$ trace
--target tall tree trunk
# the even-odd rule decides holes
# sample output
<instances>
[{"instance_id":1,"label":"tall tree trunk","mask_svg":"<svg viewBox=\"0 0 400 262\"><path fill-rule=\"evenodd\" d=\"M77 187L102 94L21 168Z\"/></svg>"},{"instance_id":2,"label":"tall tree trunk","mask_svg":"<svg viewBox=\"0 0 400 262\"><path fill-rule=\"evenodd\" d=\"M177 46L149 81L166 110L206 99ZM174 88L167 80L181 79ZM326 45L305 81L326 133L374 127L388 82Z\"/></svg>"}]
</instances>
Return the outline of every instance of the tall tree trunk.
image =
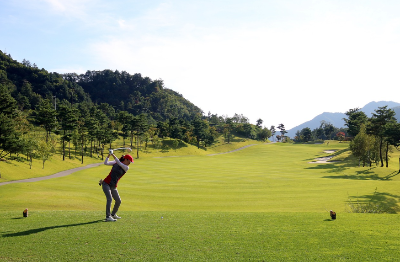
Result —
<instances>
[{"instance_id":1,"label":"tall tree trunk","mask_svg":"<svg viewBox=\"0 0 400 262\"><path fill-rule=\"evenodd\" d=\"M381 137L380 139L380 143L379 152L380 156L381 166L382 168L384 166L383 159L382 150L383 142Z\"/></svg>"},{"instance_id":2,"label":"tall tree trunk","mask_svg":"<svg viewBox=\"0 0 400 262\"><path fill-rule=\"evenodd\" d=\"M62 143L63 145L62 149L63 153L62 151L63 158L63 161L65 161L65 143L64 139L62 139Z\"/></svg>"},{"instance_id":3,"label":"tall tree trunk","mask_svg":"<svg viewBox=\"0 0 400 262\"><path fill-rule=\"evenodd\" d=\"M139 138L138 136L136 140L137 144L137 159L139 159Z\"/></svg>"},{"instance_id":4,"label":"tall tree trunk","mask_svg":"<svg viewBox=\"0 0 400 262\"><path fill-rule=\"evenodd\" d=\"M388 167L389 166L388 161L389 161L388 157L389 151L389 144L390 143L386 142L386 167Z\"/></svg>"}]
</instances>

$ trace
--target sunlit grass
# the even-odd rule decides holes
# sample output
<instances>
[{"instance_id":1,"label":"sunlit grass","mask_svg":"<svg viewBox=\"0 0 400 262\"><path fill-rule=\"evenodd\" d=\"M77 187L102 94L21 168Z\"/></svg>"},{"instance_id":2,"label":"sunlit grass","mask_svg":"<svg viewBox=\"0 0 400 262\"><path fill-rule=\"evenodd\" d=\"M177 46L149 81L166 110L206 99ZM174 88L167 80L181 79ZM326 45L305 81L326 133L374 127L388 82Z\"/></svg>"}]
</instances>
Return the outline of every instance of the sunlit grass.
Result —
<instances>
[{"instance_id":1,"label":"sunlit grass","mask_svg":"<svg viewBox=\"0 0 400 262\"><path fill-rule=\"evenodd\" d=\"M309 213L273 213L213 212L174 212L170 211L140 212L124 212L121 219L113 224L99 221L99 211L86 212L82 211L33 211L28 218L22 219L13 212L0 212L0 260L7 261L178 261L339 261L397 261L400 257L398 232L400 223L396 215L338 214L336 221L330 220L327 212Z\"/></svg>"},{"instance_id":2,"label":"sunlit grass","mask_svg":"<svg viewBox=\"0 0 400 262\"><path fill-rule=\"evenodd\" d=\"M347 153L348 144L333 142L328 144L303 145L299 144L267 144L261 143L227 154L211 154L185 155L178 149L173 157L149 156L137 159L128 172L121 180L118 187L123 202L118 214L123 218L115 223L101 222L104 218L105 197L97 182L108 174L110 167L103 165L77 172L67 176L33 183L16 183L0 187L0 246L0 261L93 261L108 260L131 261L309 261L341 260L358 261L397 261L400 257L398 249L399 220L397 214L353 214L350 206L359 203L365 205L378 203L389 213L398 213L400 193L398 170L398 152L393 155L389 168L371 167L358 167L357 162ZM341 161L323 164L311 163L315 158L330 155L324 150L336 150L334 160ZM331 209L337 212L337 220L331 220L327 212ZM22 211L29 207L29 218L22 218Z\"/></svg>"},{"instance_id":3,"label":"sunlit grass","mask_svg":"<svg viewBox=\"0 0 400 262\"><path fill-rule=\"evenodd\" d=\"M32 159L32 167L24 154L14 155L5 159L6 161L0 161L0 183L8 181L19 180L35 177L41 177L51 175L61 171L84 166L95 163L101 163L107 155L109 144L102 157L101 152L92 154L90 158L88 151L83 159L83 165L81 155L75 153L74 148L70 148L71 152L69 155L69 147L65 148L67 153L63 161L60 147L56 153L49 159L45 161L44 169L42 159ZM185 156L195 156L215 154L232 150L251 144L261 144L261 142L250 140L235 138L233 142L229 144L225 143L223 137L220 137L213 146L206 148L202 147L198 149L196 146L185 143L181 141L178 147L174 148L172 139L165 139L163 143L165 146L161 148L154 148L151 141L146 148L143 143L138 153L133 142L132 152L124 151L114 151L118 157L124 154L130 153L134 158L144 159L158 157ZM122 139L118 139L112 144L112 148L125 147L129 147L130 143L126 140L124 144Z\"/></svg>"},{"instance_id":4,"label":"sunlit grass","mask_svg":"<svg viewBox=\"0 0 400 262\"><path fill-rule=\"evenodd\" d=\"M325 154L326 145L258 144L233 153L216 155L168 157L160 158L156 157L150 158L136 159L128 173L121 180L118 187L123 203L120 210L133 211L155 211L159 210L172 211L253 212L317 212L333 209L340 212L346 211L349 198L366 202L376 199L378 193L383 204L393 212L397 212L400 193L399 182L395 167L389 168L375 168L353 166L345 161L322 164L309 164L310 160ZM19 209L30 207L36 210L102 210L104 205L104 195L97 182L100 178L104 178L109 172L109 166L101 166L74 173L68 176L34 183L25 183L2 186L0 193L0 200L4 200L0 210ZM338 143L335 145L331 144L328 148L345 149L347 145ZM15 195L12 199L5 201L10 195Z\"/></svg>"}]
</instances>

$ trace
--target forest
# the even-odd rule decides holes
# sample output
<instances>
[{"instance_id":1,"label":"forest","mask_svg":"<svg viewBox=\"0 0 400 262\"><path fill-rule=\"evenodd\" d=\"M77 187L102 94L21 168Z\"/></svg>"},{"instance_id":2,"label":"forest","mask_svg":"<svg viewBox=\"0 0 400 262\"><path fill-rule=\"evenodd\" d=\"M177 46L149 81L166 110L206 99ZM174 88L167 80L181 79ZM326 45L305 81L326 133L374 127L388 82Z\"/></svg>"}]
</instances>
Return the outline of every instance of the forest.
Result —
<instances>
[{"instance_id":1,"label":"forest","mask_svg":"<svg viewBox=\"0 0 400 262\"><path fill-rule=\"evenodd\" d=\"M57 145L62 148L63 159L65 158L66 146L72 144L83 156L104 151L107 145L120 138L132 147L138 147L149 142L161 147L161 140L167 137L195 145L199 148L212 145L217 137L223 135L228 144L233 134L247 138L265 140L272 135L270 129L262 127L262 119L257 120L257 125L252 125L245 116L239 114L229 117L210 113L206 116L201 109L173 90L165 88L162 80L153 80L138 73L132 75L124 71L89 71L79 75L75 73L60 74L41 69L25 59L20 63L12 59L11 55L0 52L0 158L13 154L23 154L30 158L47 158Z\"/></svg>"}]
</instances>

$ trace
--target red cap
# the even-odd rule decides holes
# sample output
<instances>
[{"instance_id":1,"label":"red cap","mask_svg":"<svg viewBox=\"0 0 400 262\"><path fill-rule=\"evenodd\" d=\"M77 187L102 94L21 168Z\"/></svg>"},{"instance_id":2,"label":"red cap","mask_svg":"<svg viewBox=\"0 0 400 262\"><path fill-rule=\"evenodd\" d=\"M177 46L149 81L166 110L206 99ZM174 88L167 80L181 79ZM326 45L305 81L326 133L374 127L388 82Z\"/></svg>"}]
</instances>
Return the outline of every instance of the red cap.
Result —
<instances>
[{"instance_id":1,"label":"red cap","mask_svg":"<svg viewBox=\"0 0 400 262\"><path fill-rule=\"evenodd\" d=\"M130 155L125 155L124 158L127 159L132 163L134 162L132 156Z\"/></svg>"}]
</instances>

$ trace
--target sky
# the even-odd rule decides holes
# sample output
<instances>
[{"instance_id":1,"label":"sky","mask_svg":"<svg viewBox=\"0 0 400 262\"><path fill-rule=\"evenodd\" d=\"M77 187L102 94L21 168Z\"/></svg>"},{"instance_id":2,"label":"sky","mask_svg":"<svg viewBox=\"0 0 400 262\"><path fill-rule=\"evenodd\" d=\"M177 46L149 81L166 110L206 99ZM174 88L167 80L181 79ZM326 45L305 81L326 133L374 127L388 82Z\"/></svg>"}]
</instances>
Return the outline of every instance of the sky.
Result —
<instances>
[{"instance_id":1,"label":"sky","mask_svg":"<svg viewBox=\"0 0 400 262\"><path fill-rule=\"evenodd\" d=\"M88 70L119 70L133 74L138 73L153 80L162 79L166 88L174 90L203 110L205 115L212 114L231 117L235 114L244 115L253 124L261 118L265 127L276 126L282 123L288 130L307 121L324 112L345 112L373 101L389 101L400 102L400 1L380 0L229 0L145 0L0 0L0 49L19 62L25 59L50 72L67 73L84 73Z\"/></svg>"}]
</instances>

